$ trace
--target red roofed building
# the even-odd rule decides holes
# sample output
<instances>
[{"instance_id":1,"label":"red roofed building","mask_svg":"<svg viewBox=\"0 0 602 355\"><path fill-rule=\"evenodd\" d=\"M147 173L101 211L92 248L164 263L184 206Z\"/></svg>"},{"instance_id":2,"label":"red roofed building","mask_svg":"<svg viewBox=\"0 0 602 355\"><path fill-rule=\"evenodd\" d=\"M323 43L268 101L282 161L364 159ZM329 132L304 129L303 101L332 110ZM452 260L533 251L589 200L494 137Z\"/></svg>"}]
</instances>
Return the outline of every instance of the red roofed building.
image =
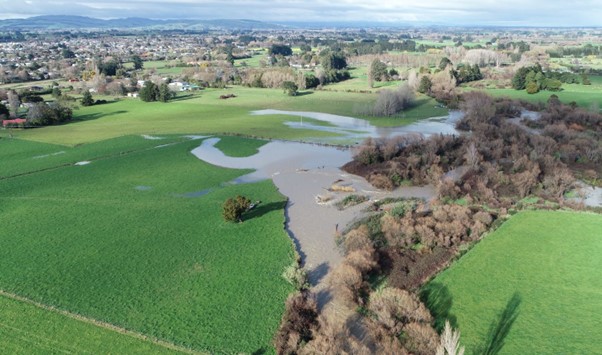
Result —
<instances>
[{"instance_id":1,"label":"red roofed building","mask_svg":"<svg viewBox=\"0 0 602 355\"><path fill-rule=\"evenodd\" d=\"M6 126L11 124L18 125L24 124L26 121L26 119L22 119L18 118L17 119L7 120L3 120L2 123L3 127L7 127Z\"/></svg>"}]
</instances>

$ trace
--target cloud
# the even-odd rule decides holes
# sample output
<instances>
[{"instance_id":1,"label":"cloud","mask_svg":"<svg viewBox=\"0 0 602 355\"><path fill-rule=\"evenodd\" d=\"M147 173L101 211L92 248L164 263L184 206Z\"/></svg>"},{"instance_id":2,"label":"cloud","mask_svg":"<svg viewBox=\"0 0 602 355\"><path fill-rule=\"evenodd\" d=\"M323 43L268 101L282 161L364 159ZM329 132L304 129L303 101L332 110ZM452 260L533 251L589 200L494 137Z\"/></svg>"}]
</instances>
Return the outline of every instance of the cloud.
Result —
<instances>
[{"instance_id":1,"label":"cloud","mask_svg":"<svg viewBox=\"0 0 602 355\"><path fill-rule=\"evenodd\" d=\"M602 7L598 0L576 0L569 3L563 0L454 0L395 0L391 1L357 0L274 0L270 1L248 0L233 0L227 1L205 0L83 0L70 1L50 0L2 0L0 4L0 17L6 18L53 14L58 15L78 15L105 18L137 17L160 18L187 18L200 19L241 18L275 22L294 21L318 21L331 22L350 21L399 23L400 25L418 23L434 23L456 25L507 25L530 26L577 26L598 25L602 12Z\"/></svg>"}]
</instances>

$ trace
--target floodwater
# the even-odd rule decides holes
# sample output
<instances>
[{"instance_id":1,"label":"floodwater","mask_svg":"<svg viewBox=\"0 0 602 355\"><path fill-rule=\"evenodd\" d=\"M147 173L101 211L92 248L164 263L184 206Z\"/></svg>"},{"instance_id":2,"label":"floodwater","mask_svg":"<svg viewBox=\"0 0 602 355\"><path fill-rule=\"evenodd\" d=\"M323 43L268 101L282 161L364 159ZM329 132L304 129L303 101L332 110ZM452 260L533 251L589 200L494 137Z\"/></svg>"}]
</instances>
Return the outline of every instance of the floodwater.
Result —
<instances>
[{"instance_id":1,"label":"floodwater","mask_svg":"<svg viewBox=\"0 0 602 355\"><path fill-rule=\"evenodd\" d=\"M365 214L362 210L366 207L368 202L341 211L332 204L352 193L327 191L334 184L352 188L357 194L366 195L371 202L387 197L413 197L427 200L434 196L435 190L432 186L400 188L394 191L381 191L374 188L363 178L343 172L340 167L352 159L352 150L329 146L294 142L272 141L259 148L258 153L248 157L230 157L214 146L220 138L207 138L192 152L195 156L204 161L217 166L240 169L256 169L251 173L240 177L228 183L248 183L267 179L271 179L282 194L289 197L285 212L286 220L286 229L293 240L304 265L309 272L309 280L312 285L318 285L318 289L325 287L324 276L341 261L342 257L335 243L335 234L342 230L355 219ZM329 204L320 204L317 200L324 195L329 195L332 199ZM197 193L186 194L185 197L198 197L210 192L205 190Z\"/></svg>"},{"instance_id":2,"label":"floodwater","mask_svg":"<svg viewBox=\"0 0 602 355\"><path fill-rule=\"evenodd\" d=\"M352 192L333 192L328 189L335 183L352 188L356 193L366 195L371 202L387 197L419 198L429 200L435 196L435 189L431 186L398 188L394 191L382 191L374 188L363 178L346 173L339 168L353 159L352 149L324 145L282 141L272 141L259 148L257 153L248 157L230 157L214 146L220 138L207 138L191 153L203 161L217 166L239 169L251 169L255 170L226 184L250 183L271 178L281 193L289 198L286 209L286 228L295 243L304 265L308 269L310 283L319 289L325 287L323 277L341 261L342 257L336 245L334 236L342 230L354 220L364 215L363 210L369 202L340 211L333 204ZM252 112L256 115L288 115L295 119L285 123L290 127L337 133L341 137L335 139L329 138L329 142L358 142L369 137L389 137L406 134L421 134L427 136L434 134L459 134L455 129L455 123L463 116L459 111L453 111L447 116L422 120L410 125L399 127L376 127L365 120L349 117L312 112L300 112L269 110ZM213 190L204 190L183 195L187 197L200 197ZM326 204L317 203L323 195L327 195L333 200ZM312 118L311 122L303 122L301 118ZM321 121L324 125L316 124L313 120Z\"/></svg>"},{"instance_id":3,"label":"floodwater","mask_svg":"<svg viewBox=\"0 0 602 355\"><path fill-rule=\"evenodd\" d=\"M602 207L602 188L589 185L584 182L580 181L577 184L577 191L580 196L575 198L569 199L575 202L581 202L585 205L591 207Z\"/></svg>"},{"instance_id":4,"label":"floodwater","mask_svg":"<svg viewBox=\"0 0 602 355\"><path fill-rule=\"evenodd\" d=\"M387 197L419 198L428 201L436 195L434 186L412 187L402 187L392 191L383 191L373 188L364 178L346 173L339 168L352 159L352 150L323 145L281 141L270 141L259 149L257 154L247 157L230 157L214 146L220 138L207 138L191 152L201 160L217 166L240 169L255 169L252 173L240 177L226 184L250 183L271 178L283 195L289 198L285 211L286 229L294 242L304 265L309 272L309 279L318 295L328 288L323 277L341 261L342 257L335 243L335 235L356 219L366 215L365 209L369 202L340 211L333 204L351 193L328 191L334 183L354 188L354 193L367 196L371 202ZM383 128L374 126L365 120L348 117L312 112L301 112L265 110L253 112L257 115L289 115L295 119L285 123L290 127L332 132L341 135L339 142L360 141L368 137L389 137L406 134L421 134L425 136L436 134L458 134L454 125L463 115L458 111L451 111L448 116L426 119L407 126ZM588 197L588 204L600 205L602 198L602 189L593 188ZM196 197L204 195L214 190L204 190L183 195L187 197ZM448 177L457 179L463 172L459 169L449 173ZM328 204L319 203L320 197L327 195L333 199ZM321 121L324 125L315 124L315 121L303 122L303 118ZM322 307L329 297L324 296L319 302Z\"/></svg>"},{"instance_id":5,"label":"floodwater","mask_svg":"<svg viewBox=\"0 0 602 355\"><path fill-rule=\"evenodd\" d=\"M232 181L232 183L248 183L267 179L286 171L293 171L326 167L340 167L352 159L352 152L348 149L295 142L273 141L259 148L258 154L248 157L230 157L214 146L220 138L210 138L203 141L199 147L192 150L192 154L204 161L217 166L238 169L256 169L251 173L240 177Z\"/></svg>"},{"instance_id":6,"label":"floodwater","mask_svg":"<svg viewBox=\"0 0 602 355\"><path fill-rule=\"evenodd\" d=\"M373 125L367 120L344 116L315 112L284 111L268 109L268 110L253 111L252 114L257 115L287 115L295 118L295 120L285 122L286 125L295 129L307 129L340 134L341 138L329 138L328 141L361 140L370 137L389 137L412 133L416 133L428 136L435 134L458 134L455 128L455 124L464 114L460 111L450 111L449 115L445 116L429 118L404 126L392 127L378 127ZM308 118L323 122L328 125L320 125L309 122L303 122L303 118Z\"/></svg>"}]
</instances>

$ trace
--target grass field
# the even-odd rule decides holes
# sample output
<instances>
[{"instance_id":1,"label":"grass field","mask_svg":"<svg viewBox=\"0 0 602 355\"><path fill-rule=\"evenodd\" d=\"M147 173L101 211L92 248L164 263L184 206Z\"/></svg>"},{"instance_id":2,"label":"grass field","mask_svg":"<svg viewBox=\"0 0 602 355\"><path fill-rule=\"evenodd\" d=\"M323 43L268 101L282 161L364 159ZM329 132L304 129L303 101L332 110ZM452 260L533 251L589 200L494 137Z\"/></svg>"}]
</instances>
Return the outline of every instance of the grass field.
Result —
<instances>
[{"instance_id":1,"label":"grass field","mask_svg":"<svg viewBox=\"0 0 602 355\"><path fill-rule=\"evenodd\" d=\"M189 153L199 142L172 137L162 140L145 140L140 137L123 137L114 140L70 148L12 139L1 139L0 159L4 176L29 169L32 173L0 180L0 217L4 224L0 232L0 289L51 306L199 350L230 353L268 350L284 309L284 301L292 288L281 276L283 269L292 263L294 250L290 240L283 229L285 199L270 181L241 185L225 186L221 184L246 172L215 167L201 162ZM242 224L224 222L221 216L221 205L225 199L239 193L263 202ZM249 154L259 146L243 141L235 143L231 137L229 155ZM23 324L37 321L38 314L27 314L21 321L1 321L5 326L22 329ZM0 349L11 349L21 344L12 337L0 337ZM67 153L34 159L41 151L54 152L63 150ZM66 159L45 164L40 172L38 159ZM75 160L89 160L91 164L80 166L64 163ZM26 164L27 155L36 162L21 168L14 166ZM30 144L29 150L13 160L15 152L24 150ZM167 142L178 143L153 149L149 144L162 145ZM33 333L45 338L47 333L30 328ZM89 336L102 338L104 330L99 330ZM209 194L199 197L199 191L212 190ZM83 344L96 340L82 339Z\"/></svg>"},{"instance_id":2,"label":"grass field","mask_svg":"<svg viewBox=\"0 0 602 355\"><path fill-rule=\"evenodd\" d=\"M267 143L269 141L254 139L250 139L238 137L226 136L221 136L219 141L215 145L215 147L221 150L225 155L235 157L244 157L253 155L257 153L259 148Z\"/></svg>"},{"instance_id":3,"label":"grass field","mask_svg":"<svg viewBox=\"0 0 602 355\"><path fill-rule=\"evenodd\" d=\"M551 95L556 94L562 102L567 104L574 101L581 107L588 108L594 104L602 108L602 76L589 76L592 85L570 84L562 84L562 90L557 92L545 91L541 91L535 94L529 94L524 90L515 90L511 88L507 89L487 88L484 91L495 97L508 97L516 99L520 99L536 103L541 102L546 103ZM475 89L464 87L464 90L473 90Z\"/></svg>"},{"instance_id":4,"label":"grass field","mask_svg":"<svg viewBox=\"0 0 602 355\"><path fill-rule=\"evenodd\" d=\"M259 89L235 87L229 89L217 90L208 90L195 94L183 94L171 103L146 103L136 99L125 99L107 104L88 107L82 107L74 112L74 122L65 125L14 131L16 137L50 143L73 145L108 139L125 135L140 134L164 134L235 133L263 137L293 139L332 137L333 133L310 130L291 129L282 123L291 119L283 115L253 116L250 111L262 109L279 109L297 111L311 111L353 116L354 106L360 104L368 104L374 102L376 95L355 93L319 91L308 91L296 97L287 96L281 90ZM411 120L433 116L439 116L448 112L443 109L434 110L435 100L423 100L418 107L407 112L407 117ZM377 118L372 121L378 125L400 125L411 121L400 122L397 118ZM234 93L236 98L220 101L219 96L225 93Z\"/></svg>"},{"instance_id":5,"label":"grass field","mask_svg":"<svg viewBox=\"0 0 602 355\"><path fill-rule=\"evenodd\" d=\"M504 96L512 98L521 99L532 102L541 102L546 103L550 96L554 94L558 96L561 102L568 104L573 101L582 107L588 108L594 103L598 105L598 107L602 107L602 87L597 85L586 86L575 84L563 84L563 90L559 92L541 91L535 94L528 94L525 90L503 89L489 89L484 90L495 97Z\"/></svg>"},{"instance_id":6,"label":"grass field","mask_svg":"<svg viewBox=\"0 0 602 355\"><path fill-rule=\"evenodd\" d=\"M176 354L180 352L131 335L120 333L114 330L104 328L29 304L2 296L0 296L0 349L1 353L20 354L79 353L100 353L129 354L134 353L157 354Z\"/></svg>"},{"instance_id":7,"label":"grass field","mask_svg":"<svg viewBox=\"0 0 602 355\"><path fill-rule=\"evenodd\" d=\"M440 274L430 285L443 285L438 301L439 314L443 313L440 307L451 302L450 313L457 318L457 323L462 335L461 341L470 351L492 337L487 336L491 323L506 325L498 328L498 344L506 331L505 345L499 354L588 354L599 353L602 343L600 332L600 316L602 312L602 258L602 215L572 212L526 211L514 216L491 235L487 237L447 270ZM503 310L507 310L503 317L496 318Z\"/></svg>"},{"instance_id":8,"label":"grass field","mask_svg":"<svg viewBox=\"0 0 602 355\"><path fill-rule=\"evenodd\" d=\"M80 161L104 159L113 157L123 154L141 150L150 149L158 145L180 142L188 140L188 138L177 136L168 136L162 135L160 140L145 139L141 136L126 136L98 142L73 147L15 139L5 138L0 139L0 148L2 160L0 167L0 180L8 177L23 174L70 165Z\"/></svg>"},{"instance_id":9,"label":"grass field","mask_svg":"<svg viewBox=\"0 0 602 355\"><path fill-rule=\"evenodd\" d=\"M143 69L148 70L152 69L155 72L160 75L177 75L181 74L186 67L180 67L174 66L180 61L172 60L173 61L166 60L161 61L147 61L143 62ZM126 62L123 66L127 69L133 69L133 62Z\"/></svg>"},{"instance_id":10,"label":"grass field","mask_svg":"<svg viewBox=\"0 0 602 355\"><path fill-rule=\"evenodd\" d=\"M253 57L249 58L239 59L234 60L234 63L235 67L239 68L243 67L258 68L260 67L260 63L262 60L267 62L267 53L263 52L251 56Z\"/></svg>"},{"instance_id":11,"label":"grass field","mask_svg":"<svg viewBox=\"0 0 602 355\"><path fill-rule=\"evenodd\" d=\"M393 88L400 85L401 81L386 81L382 82L374 81L372 89L368 84L368 75L366 66L362 66L358 67L350 68L351 79L336 83L329 84L325 86L325 90L346 91L365 91L376 92L384 88Z\"/></svg>"}]
</instances>

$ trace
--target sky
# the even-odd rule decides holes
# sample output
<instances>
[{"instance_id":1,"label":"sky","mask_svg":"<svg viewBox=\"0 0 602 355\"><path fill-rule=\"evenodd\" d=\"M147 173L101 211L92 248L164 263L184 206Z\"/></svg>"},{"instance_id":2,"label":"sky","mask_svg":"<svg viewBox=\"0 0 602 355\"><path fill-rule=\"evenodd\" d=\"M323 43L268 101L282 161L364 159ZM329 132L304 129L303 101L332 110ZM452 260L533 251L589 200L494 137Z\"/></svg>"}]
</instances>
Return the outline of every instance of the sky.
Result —
<instances>
[{"instance_id":1,"label":"sky","mask_svg":"<svg viewBox=\"0 0 602 355\"><path fill-rule=\"evenodd\" d=\"M602 0L377 0L227 0L223 1L207 0L0 0L0 19L15 18L23 18L40 15L75 15L105 18L141 17L157 19L250 19L269 22L386 22L392 24L406 25L421 24L515 26L602 26Z\"/></svg>"}]
</instances>

